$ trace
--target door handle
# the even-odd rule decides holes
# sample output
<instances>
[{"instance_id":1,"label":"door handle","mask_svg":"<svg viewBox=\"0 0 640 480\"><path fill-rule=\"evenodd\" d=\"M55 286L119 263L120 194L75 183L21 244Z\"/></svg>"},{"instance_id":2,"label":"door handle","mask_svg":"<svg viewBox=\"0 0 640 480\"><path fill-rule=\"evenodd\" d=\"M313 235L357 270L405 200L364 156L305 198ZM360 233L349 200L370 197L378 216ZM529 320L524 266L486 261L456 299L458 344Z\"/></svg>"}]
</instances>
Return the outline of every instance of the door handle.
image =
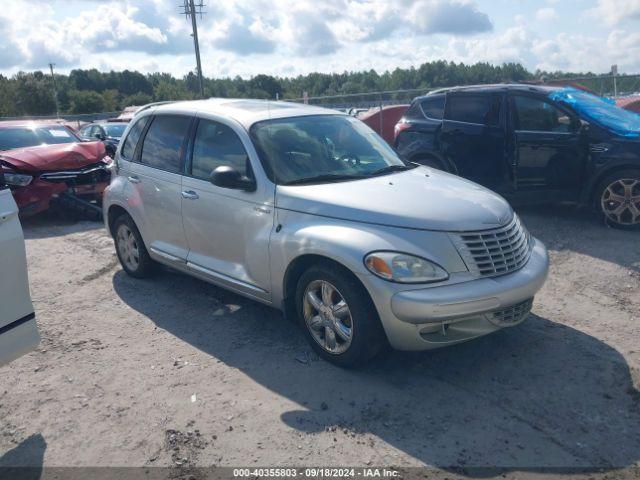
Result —
<instances>
[{"instance_id":1,"label":"door handle","mask_svg":"<svg viewBox=\"0 0 640 480\"><path fill-rule=\"evenodd\" d=\"M188 199L194 200L199 198L199 195L195 192L191 190L186 190L188 191L182 191L181 194L183 198Z\"/></svg>"},{"instance_id":2,"label":"door handle","mask_svg":"<svg viewBox=\"0 0 640 480\"><path fill-rule=\"evenodd\" d=\"M7 211L9 212L4 212L0 213L0 222L3 222L8 220L12 217L15 212L11 211Z\"/></svg>"},{"instance_id":3,"label":"door handle","mask_svg":"<svg viewBox=\"0 0 640 480\"><path fill-rule=\"evenodd\" d=\"M133 175L127 177L128 181L129 181L132 183L137 184L141 182L141 181L139 177L135 175Z\"/></svg>"}]
</instances>

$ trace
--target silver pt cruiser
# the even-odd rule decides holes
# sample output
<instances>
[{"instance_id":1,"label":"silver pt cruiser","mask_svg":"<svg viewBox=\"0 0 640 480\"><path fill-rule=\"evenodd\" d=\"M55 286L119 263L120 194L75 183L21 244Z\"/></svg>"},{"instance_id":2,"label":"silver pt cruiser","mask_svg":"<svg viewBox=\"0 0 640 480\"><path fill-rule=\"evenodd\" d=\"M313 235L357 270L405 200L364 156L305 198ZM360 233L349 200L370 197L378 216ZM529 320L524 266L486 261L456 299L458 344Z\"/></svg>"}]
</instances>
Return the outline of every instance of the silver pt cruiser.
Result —
<instances>
[{"instance_id":1,"label":"silver pt cruiser","mask_svg":"<svg viewBox=\"0 0 640 480\"><path fill-rule=\"evenodd\" d=\"M312 347L321 357L344 367L366 362L386 345L405 350L431 349L466 341L524 321L530 311L533 298L546 279L549 258L543 243L531 237L507 202L495 193L456 176L402 161L380 137L359 121L335 111L290 103L247 100L214 99L147 106L134 117L118 148L112 181L104 196L105 221L124 271L135 277L147 277L163 264L280 309L300 322Z\"/></svg>"}]
</instances>

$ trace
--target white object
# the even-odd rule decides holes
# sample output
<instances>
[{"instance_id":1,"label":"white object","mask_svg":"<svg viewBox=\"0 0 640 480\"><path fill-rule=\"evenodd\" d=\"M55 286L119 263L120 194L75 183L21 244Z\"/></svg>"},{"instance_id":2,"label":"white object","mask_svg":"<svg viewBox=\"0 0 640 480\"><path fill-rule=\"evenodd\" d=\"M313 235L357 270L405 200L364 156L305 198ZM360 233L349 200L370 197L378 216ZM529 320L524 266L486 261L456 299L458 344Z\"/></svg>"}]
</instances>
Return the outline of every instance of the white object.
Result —
<instances>
[{"instance_id":1,"label":"white object","mask_svg":"<svg viewBox=\"0 0 640 480\"><path fill-rule=\"evenodd\" d=\"M18 215L18 208L9 189L0 183L0 366L9 362L34 349L39 342L39 337L33 307L30 296L27 273L26 255L23 234Z\"/></svg>"}]
</instances>

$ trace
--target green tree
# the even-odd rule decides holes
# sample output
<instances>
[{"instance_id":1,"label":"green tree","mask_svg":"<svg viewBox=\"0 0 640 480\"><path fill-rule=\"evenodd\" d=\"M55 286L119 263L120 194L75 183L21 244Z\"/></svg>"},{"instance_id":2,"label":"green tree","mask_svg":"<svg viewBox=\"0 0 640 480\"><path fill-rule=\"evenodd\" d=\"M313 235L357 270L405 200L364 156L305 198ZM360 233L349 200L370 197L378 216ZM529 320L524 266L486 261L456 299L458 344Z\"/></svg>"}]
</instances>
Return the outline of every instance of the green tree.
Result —
<instances>
[{"instance_id":1,"label":"green tree","mask_svg":"<svg viewBox=\"0 0 640 480\"><path fill-rule=\"evenodd\" d=\"M123 108L129 106L136 105L141 106L139 105L143 105L154 102L151 95L141 92L137 92L136 94L130 95L126 97L122 100L122 104Z\"/></svg>"},{"instance_id":2,"label":"green tree","mask_svg":"<svg viewBox=\"0 0 640 480\"><path fill-rule=\"evenodd\" d=\"M96 113L104 111L105 105L102 95L94 91L76 91L78 90L69 92L70 102L70 113L80 114L85 113Z\"/></svg>"}]
</instances>

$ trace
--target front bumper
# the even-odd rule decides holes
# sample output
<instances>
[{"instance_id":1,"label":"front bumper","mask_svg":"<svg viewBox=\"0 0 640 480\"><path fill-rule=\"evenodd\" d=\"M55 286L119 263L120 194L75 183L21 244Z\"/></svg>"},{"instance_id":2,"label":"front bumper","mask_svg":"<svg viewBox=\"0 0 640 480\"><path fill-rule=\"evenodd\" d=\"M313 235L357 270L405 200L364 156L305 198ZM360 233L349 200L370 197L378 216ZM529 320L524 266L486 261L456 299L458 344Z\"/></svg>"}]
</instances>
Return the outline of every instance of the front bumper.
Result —
<instances>
[{"instance_id":1,"label":"front bumper","mask_svg":"<svg viewBox=\"0 0 640 480\"><path fill-rule=\"evenodd\" d=\"M390 299L388 309L382 311L380 316L391 345L395 348L403 350L419 350L435 348L472 339L500 329L506 326L518 324L526 318L530 309L532 299L545 282L547 276L549 262L546 248L539 240L533 239L533 247L530 259L522 268L510 274L489 278L482 278L459 284L395 292Z\"/></svg>"}]
</instances>

